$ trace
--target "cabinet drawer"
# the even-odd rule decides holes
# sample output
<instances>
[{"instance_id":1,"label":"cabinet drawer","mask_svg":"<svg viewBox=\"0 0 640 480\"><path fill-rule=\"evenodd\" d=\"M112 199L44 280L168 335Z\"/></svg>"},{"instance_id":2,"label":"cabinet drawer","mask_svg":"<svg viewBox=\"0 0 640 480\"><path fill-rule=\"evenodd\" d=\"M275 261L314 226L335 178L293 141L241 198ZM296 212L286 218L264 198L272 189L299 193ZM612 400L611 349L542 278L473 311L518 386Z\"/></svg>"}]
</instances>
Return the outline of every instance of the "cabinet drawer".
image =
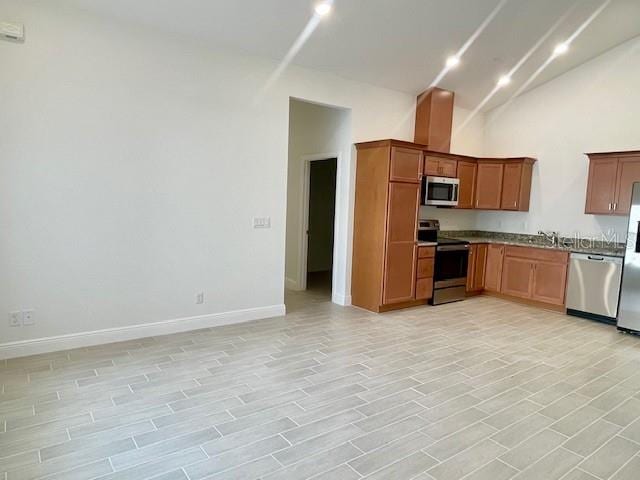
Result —
<instances>
[{"instance_id":1,"label":"cabinet drawer","mask_svg":"<svg viewBox=\"0 0 640 480\"><path fill-rule=\"evenodd\" d=\"M418 250L418 258L434 258L435 256L435 247L419 247Z\"/></svg>"},{"instance_id":2,"label":"cabinet drawer","mask_svg":"<svg viewBox=\"0 0 640 480\"><path fill-rule=\"evenodd\" d=\"M524 258L530 260L543 261L555 263L568 263L569 253L564 251L559 251L555 250L531 247L507 246L505 250L505 256L509 257Z\"/></svg>"},{"instance_id":3,"label":"cabinet drawer","mask_svg":"<svg viewBox=\"0 0 640 480\"><path fill-rule=\"evenodd\" d=\"M424 278L433 277L434 271L434 260L430 258L425 259L419 259L417 263L417 278Z\"/></svg>"},{"instance_id":4,"label":"cabinet drawer","mask_svg":"<svg viewBox=\"0 0 640 480\"><path fill-rule=\"evenodd\" d=\"M433 278L424 278L422 279L418 279L416 283L416 300L425 300L433 298Z\"/></svg>"}]
</instances>

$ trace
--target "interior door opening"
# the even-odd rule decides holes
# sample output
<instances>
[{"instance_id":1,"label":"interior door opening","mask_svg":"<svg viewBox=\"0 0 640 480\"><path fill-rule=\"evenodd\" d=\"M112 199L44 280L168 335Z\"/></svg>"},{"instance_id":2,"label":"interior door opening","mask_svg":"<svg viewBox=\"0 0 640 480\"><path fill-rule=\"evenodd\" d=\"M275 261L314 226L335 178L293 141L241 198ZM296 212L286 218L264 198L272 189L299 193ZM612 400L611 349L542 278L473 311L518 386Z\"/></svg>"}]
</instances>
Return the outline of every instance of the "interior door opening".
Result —
<instances>
[{"instance_id":1,"label":"interior door opening","mask_svg":"<svg viewBox=\"0 0 640 480\"><path fill-rule=\"evenodd\" d=\"M333 259L334 246L337 158L332 158L321 160L309 161L308 218L306 231L307 239L306 270L306 289L331 297L332 289Z\"/></svg>"}]
</instances>

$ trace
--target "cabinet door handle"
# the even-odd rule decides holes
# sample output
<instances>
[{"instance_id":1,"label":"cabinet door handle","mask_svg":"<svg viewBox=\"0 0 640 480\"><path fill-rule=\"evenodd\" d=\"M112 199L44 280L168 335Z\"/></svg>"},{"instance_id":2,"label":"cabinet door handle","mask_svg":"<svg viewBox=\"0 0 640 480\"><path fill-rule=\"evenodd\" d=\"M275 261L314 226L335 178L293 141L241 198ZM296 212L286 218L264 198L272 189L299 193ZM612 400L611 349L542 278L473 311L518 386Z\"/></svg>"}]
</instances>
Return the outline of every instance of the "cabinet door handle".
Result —
<instances>
[{"instance_id":1,"label":"cabinet door handle","mask_svg":"<svg viewBox=\"0 0 640 480\"><path fill-rule=\"evenodd\" d=\"M609 203L608 208L609 211L613 210L612 209L612 203Z\"/></svg>"},{"instance_id":2,"label":"cabinet door handle","mask_svg":"<svg viewBox=\"0 0 640 480\"><path fill-rule=\"evenodd\" d=\"M619 204L615 203L613 205L613 210L617 210L618 205Z\"/></svg>"}]
</instances>

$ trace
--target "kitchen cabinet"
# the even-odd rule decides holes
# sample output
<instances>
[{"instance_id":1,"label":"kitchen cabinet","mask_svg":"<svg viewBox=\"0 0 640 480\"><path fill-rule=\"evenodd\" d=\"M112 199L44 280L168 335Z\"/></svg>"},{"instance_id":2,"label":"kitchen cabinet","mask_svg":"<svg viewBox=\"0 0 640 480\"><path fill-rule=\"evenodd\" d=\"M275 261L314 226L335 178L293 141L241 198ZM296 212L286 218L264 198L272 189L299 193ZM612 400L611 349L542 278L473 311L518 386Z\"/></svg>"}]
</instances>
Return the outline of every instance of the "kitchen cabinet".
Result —
<instances>
[{"instance_id":1,"label":"kitchen cabinet","mask_svg":"<svg viewBox=\"0 0 640 480\"><path fill-rule=\"evenodd\" d=\"M481 292L485 287L485 274L488 246L487 244L470 244L467 278L467 285L466 290L470 293L474 293Z\"/></svg>"},{"instance_id":2,"label":"kitchen cabinet","mask_svg":"<svg viewBox=\"0 0 640 480\"><path fill-rule=\"evenodd\" d=\"M501 293L507 295L559 306L564 305L569 254L568 252L526 247L507 246L504 253Z\"/></svg>"},{"instance_id":3,"label":"kitchen cabinet","mask_svg":"<svg viewBox=\"0 0 640 480\"><path fill-rule=\"evenodd\" d=\"M500 162L479 162L477 169L476 196L475 208L480 209L497 210L501 209L502 189L504 170L504 163Z\"/></svg>"},{"instance_id":4,"label":"kitchen cabinet","mask_svg":"<svg viewBox=\"0 0 640 480\"><path fill-rule=\"evenodd\" d=\"M475 209L497 210L529 211L533 166L535 160L523 157L501 160L478 159L477 174L475 194Z\"/></svg>"},{"instance_id":5,"label":"kitchen cabinet","mask_svg":"<svg viewBox=\"0 0 640 480\"><path fill-rule=\"evenodd\" d=\"M430 150L448 153L450 149L454 104L454 92L435 87L429 89L418 96L416 104L415 129L414 139L415 143L425 145Z\"/></svg>"},{"instance_id":6,"label":"kitchen cabinet","mask_svg":"<svg viewBox=\"0 0 640 480\"><path fill-rule=\"evenodd\" d=\"M415 283L416 237L417 212L419 204L420 185L408 183L391 182L389 186L387 241L387 253L386 257L383 296L383 304L390 304L408 301L413 299L415 294Z\"/></svg>"},{"instance_id":7,"label":"kitchen cabinet","mask_svg":"<svg viewBox=\"0 0 640 480\"><path fill-rule=\"evenodd\" d=\"M435 247L418 247L418 256L416 272L416 285L415 292L416 300L427 300L433 297L433 283L435 252Z\"/></svg>"},{"instance_id":8,"label":"kitchen cabinet","mask_svg":"<svg viewBox=\"0 0 640 480\"><path fill-rule=\"evenodd\" d=\"M457 163L457 176L460 181L459 192L459 201L457 209L473 209L475 201L476 181L478 164L474 162L460 160Z\"/></svg>"},{"instance_id":9,"label":"kitchen cabinet","mask_svg":"<svg viewBox=\"0 0 640 480\"><path fill-rule=\"evenodd\" d=\"M613 209L616 215L628 215L630 212L633 184L640 181L640 155L637 156L625 157L620 158L618 165L617 191Z\"/></svg>"},{"instance_id":10,"label":"kitchen cabinet","mask_svg":"<svg viewBox=\"0 0 640 480\"><path fill-rule=\"evenodd\" d=\"M527 158L477 158L431 150L429 145L389 139L356 144L357 153L351 293L353 305L376 312L419 305L433 296L433 255L426 255L424 250L416 246L416 232L423 175L460 178L459 208L474 208L500 210L504 202L505 209L520 210L528 209L531 180L531 167L535 160ZM476 292L483 290L497 292L501 291L504 247L489 245L474 248L473 268L470 272L469 291ZM540 286L536 290L541 298L551 299L556 298Z\"/></svg>"},{"instance_id":11,"label":"kitchen cabinet","mask_svg":"<svg viewBox=\"0 0 640 480\"><path fill-rule=\"evenodd\" d=\"M397 308L416 301L416 276L418 249L416 245L416 233L423 163L423 149L406 142L387 140L357 145L358 154L357 158L352 277L352 304L376 312L392 308Z\"/></svg>"},{"instance_id":12,"label":"kitchen cabinet","mask_svg":"<svg viewBox=\"0 0 640 480\"><path fill-rule=\"evenodd\" d=\"M484 286L485 290L493 292L499 292L501 288L502 280L503 263L505 246L500 244L489 244L487 247L487 254L485 269L485 282Z\"/></svg>"},{"instance_id":13,"label":"kitchen cabinet","mask_svg":"<svg viewBox=\"0 0 640 480\"><path fill-rule=\"evenodd\" d=\"M425 167L424 169L425 175L432 176L448 177L455 178L457 174L457 161L453 159L444 158L431 155L425 155Z\"/></svg>"},{"instance_id":14,"label":"kitchen cabinet","mask_svg":"<svg viewBox=\"0 0 640 480\"><path fill-rule=\"evenodd\" d=\"M533 163L524 159L521 161L510 161L505 163L503 180L502 184L501 205L501 210L525 211L529 210L532 177Z\"/></svg>"},{"instance_id":15,"label":"kitchen cabinet","mask_svg":"<svg viewBox=\"0 0 640 480\"><path fill-rule=\"evenodd\" d=\"M558 305L564 305L565 301L568 266L566 262L553 263L553 262L537 261L534 266L532 293L532 298L538 301Z\"/></svg>"},{"instance_id":16,"label":"kitchen cabinet","mask_svg":"<svg viewBox=\"0 0 640 480\"><path fill-rule=\"evenodd\" d=\"M529 298L532 296L533 274L533 270L534 262L528 259L506 256L503 262L503 266L501 292L508 295L524 298Z\"/></svg>"},{"instance_id":17,"label":"kitchen cabinet","mask_svg":"<svg viewBox=\"0 0 640 480\"><path fill-rule=\"evenodd\" d=\"M588 154L590 159L585 213L589 214L610 215L628 215L630 211L631 195L633 184L640 181L640 152L636 151L629 152L619 152L592 154Z\"/></svg>"},{"instance_id":18,"label":"kitchen cabinet","mask_svg":"<svg viewBox=\"0 0 640 480\"><path fill-rule=\"evenodd\" d=\"M398 147L392 147L391 152L390 177L389 180L393 182L399 182L420 183L422 172L422 152L414 149Z\"/></svg>"}]
</instances>

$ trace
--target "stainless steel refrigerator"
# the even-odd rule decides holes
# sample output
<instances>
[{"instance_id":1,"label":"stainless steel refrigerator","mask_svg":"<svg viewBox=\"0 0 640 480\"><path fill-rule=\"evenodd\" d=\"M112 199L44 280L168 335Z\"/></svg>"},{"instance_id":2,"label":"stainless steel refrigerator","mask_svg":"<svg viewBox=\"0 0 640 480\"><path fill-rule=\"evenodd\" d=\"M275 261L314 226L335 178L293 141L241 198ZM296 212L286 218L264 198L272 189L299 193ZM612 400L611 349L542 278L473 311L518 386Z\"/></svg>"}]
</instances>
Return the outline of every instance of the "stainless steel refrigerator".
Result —
<instances>
[{"instance_id":1,"label":"stainless steel refrigerator","mask_svg":"<svg viewBox=\"0 0 640 480\"><path fill-rule=\"evenodd\" d=\"M635 332L640 334L640 214L640 183L635 183L633 189L632 202L629 220L627 243L623 272L621 293L618 320L617 324L620 330Z\"/></svg>"}]
</instances>

